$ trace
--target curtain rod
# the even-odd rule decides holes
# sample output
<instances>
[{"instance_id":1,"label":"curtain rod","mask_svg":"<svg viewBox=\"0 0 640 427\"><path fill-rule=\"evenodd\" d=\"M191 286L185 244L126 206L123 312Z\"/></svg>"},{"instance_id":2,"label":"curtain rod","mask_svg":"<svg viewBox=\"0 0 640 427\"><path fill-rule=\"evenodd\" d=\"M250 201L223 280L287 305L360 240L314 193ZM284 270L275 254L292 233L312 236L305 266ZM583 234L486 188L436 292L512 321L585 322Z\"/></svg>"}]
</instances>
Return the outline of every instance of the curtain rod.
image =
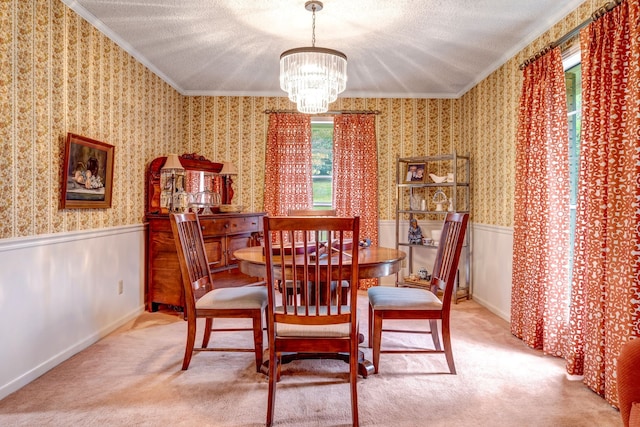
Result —
<instances>
[{"instance_id":1,"label":"curtain rod","mask_svg":"<svg viewBox=\"0 0 640 427\"><path fill-rule=\"evenodd\" d=\"M381 114L381 110L330 110L326 112L319 114L311 114L317 116L327 115L350 114L373 114L377 115ZM298 110L280 110L268 109L263 111L265 114L278 113L298 113Z\"/></svg>"},{"instance_id":2,"label":"curtain rod","mask_svg":"<svg viewBox=\"0 0 640 427\"><path fill-rule=\"evenodd\" d=\"M548 45L535 54L531 56L518 66L521 71L527 66L546 54L551 50L561 45L569 40L579 33L581 29L598 19L622 3L623 0L613 0L605 4L592 13L590 17L554 42Z\"/></svg>"}]
</instances>

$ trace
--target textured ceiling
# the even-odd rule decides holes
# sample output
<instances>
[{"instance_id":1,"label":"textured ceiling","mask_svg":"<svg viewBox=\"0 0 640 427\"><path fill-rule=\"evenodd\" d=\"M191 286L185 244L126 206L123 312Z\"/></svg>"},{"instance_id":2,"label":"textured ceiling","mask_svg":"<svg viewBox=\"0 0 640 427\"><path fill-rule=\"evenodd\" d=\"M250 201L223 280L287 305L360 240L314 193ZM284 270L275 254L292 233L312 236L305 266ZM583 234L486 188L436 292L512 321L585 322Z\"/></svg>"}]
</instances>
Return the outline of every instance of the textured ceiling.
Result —
<instances>
[{"instance_id":1,"label":"textured ceiling","mask_svg":"<svg viewBox=\"0 0 640 427\"><path fill-rule=\"evenodd\" d=\"M324 9L316 14L316 46L340 50L348 56L348 74L347 89L341 97L454 98L462 95L585 0L324 0ZM285 96L279 85L279 56L284 50L311 45L312 14L305 9L303 0L61 0L94 25L180 92L187 95Z\"/></svg>"}]
</instances>

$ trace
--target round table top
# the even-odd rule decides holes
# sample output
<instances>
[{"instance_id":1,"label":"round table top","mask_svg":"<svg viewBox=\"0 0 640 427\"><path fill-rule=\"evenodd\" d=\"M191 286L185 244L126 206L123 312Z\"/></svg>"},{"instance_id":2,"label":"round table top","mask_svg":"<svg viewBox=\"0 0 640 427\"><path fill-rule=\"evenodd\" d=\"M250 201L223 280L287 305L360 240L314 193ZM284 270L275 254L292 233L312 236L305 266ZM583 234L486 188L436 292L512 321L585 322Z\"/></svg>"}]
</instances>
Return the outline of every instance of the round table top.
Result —
<instances>
[{"instance_id":1,"label":"round table top","mask_svg":"<svg viewBox=\"0 0 640 427\"><path fill-rule=\"evenodd\" d=\"M381 247L369 247L365 248L360 248L358 257L359 265L359 278L362 279L384 277L395 273L400 270L402 262L406 256L405 252L391 248ZM240 272L255 277L266 277L265 257L262 246L244 248L234 251L233 255L238 260Z\"/></svg>"}]
</instances>

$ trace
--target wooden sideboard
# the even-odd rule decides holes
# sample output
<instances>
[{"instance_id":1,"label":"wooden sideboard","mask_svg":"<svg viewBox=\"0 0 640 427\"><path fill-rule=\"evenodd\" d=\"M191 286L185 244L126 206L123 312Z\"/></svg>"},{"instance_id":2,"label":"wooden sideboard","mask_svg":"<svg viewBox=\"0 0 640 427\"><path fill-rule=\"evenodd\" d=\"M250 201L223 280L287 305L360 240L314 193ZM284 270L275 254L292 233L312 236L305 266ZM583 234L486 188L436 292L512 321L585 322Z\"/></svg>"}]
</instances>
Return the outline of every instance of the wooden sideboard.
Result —
<instances>
[{"instance_id":1,"label":"wooden sideboard","mask_svg":"<svg viewBox=\"0 0 640 427\"><path fill-rule=\"evenodd\" d=\"M160 157L153 160L147 169L146 178L145 219L147 223L145 300L147 310L155 312L160 304L182 308L184 306L181 274L168 211L160 205L160 174L167 157ZM219 213L217 206L210 215L199 215L206 250L215 286L220 287L242 286L259 280L241 273L238 268L238 262L233 256L233 252L241 248L259 245L262 237L262 218L265 213ZM233 196L230 177L218 176L223 164L212 162L197 154L185 154L179 157L182 165L186 171L202 171L214 174L213 190L220 192L222 204L231 204Z\"/></svg>"},{"instance_id":2,"label":"wooden sideboard","mask_svg":"<svg viewBox=\"0 0 640 427\"><path fill-rule=\"evenodd\" d=\"M200 219L206 251L216 287L240 286L259 280L239 272L237 260L233 256L233 252L241 248L259 245L262 234L262 221L263 213L236 213L228 214L200 215ZM147 281L146 304L149 311L156 311L159 303L179 307L183 307L182 279L174 240L168 215L155 215L151 214L146 216L148 224L147 239Z\"/></svg>"}]
</instances>

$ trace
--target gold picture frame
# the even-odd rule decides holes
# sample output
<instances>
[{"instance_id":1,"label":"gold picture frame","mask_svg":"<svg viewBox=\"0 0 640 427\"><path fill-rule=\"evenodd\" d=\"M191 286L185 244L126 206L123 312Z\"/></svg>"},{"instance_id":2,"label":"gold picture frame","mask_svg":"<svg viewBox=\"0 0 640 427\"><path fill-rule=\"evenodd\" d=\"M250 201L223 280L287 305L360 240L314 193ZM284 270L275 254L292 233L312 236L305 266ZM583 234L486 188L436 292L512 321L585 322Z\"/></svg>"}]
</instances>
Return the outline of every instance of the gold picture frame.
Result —
<instances>
[{"instance_id":1,"label":"gold picture frame","mask_svg":"<svg viewBox=\"0 0 640 427\"><path fill-rule=\"evenodd\" d=\"M425 182L426 170L426 163L422 162L408 162L406 166L404 178L404 182L408 184L417 184Z\"/></svg>"},{"instance_id":2,"label":"gold picture frame","mask_svg":"<svg viewBox=\"0 0 640 427\"><path fill-rule=\"evenodd\" d=\"M68 133L65 141L64 160L62 175L61 209L86 208L110 208L112 201L113 167L115 146L73 133Z\"/></svg>"}]
</instances>

